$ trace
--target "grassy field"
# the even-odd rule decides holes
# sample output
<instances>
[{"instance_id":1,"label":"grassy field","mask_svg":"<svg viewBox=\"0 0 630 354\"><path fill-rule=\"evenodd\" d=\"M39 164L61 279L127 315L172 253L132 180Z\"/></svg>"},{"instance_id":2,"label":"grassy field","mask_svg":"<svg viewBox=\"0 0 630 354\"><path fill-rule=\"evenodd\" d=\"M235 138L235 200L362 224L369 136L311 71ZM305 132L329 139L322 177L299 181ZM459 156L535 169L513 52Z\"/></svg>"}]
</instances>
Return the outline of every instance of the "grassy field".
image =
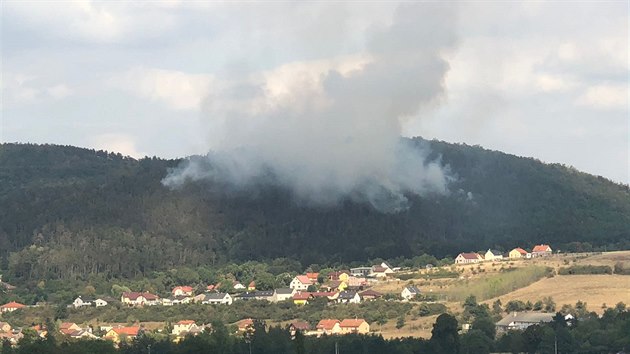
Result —
<instances>
[{"instance_id":1,"label":"grassy field","mask_svg":"<svg viewBox=\"0 0 630 354\"><path fill-rule=\"evenodd\" d=\"M573 305L578 301L587 302L589 311L594 311L599 313L603 312L602 305L604 302L608 306L613 306L620 301L630 305L630 276L624 275L566 275L564 276L556 276L552 278L546 278L528 286L498 297L504 304L511 300L531 301L532 303L546 296L551 296L556 303L558 309L565 304ZM488 300L489 304L497 298Z\"/></svg>"}]
</instances>

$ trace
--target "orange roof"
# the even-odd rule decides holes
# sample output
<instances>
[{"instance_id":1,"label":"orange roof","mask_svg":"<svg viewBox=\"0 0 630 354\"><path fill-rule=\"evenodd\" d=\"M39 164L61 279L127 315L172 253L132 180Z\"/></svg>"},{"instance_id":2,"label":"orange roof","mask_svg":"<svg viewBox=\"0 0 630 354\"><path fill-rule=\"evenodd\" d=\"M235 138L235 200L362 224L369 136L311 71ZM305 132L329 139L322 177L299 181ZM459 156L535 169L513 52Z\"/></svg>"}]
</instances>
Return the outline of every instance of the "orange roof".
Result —
<instances>
[{"instance_id":1,"label":"orange roof","mask_svg":"<svg viewBox=\"0 0 630 354\"><path fill-rule=\"evenodd\" d=\"M546 252L550 250L551 249L548 245L540 244L542 245L537 245L534 247L532 252Z\"/></svg>"},{"instance_id":2,"label":"orange roof","mask_svg":"<svg viewBox=\"0 0 630 354\"><path fill-rule=\"evenodd\" d=\"M255 281L251 281L249 284L249 287L255 287L256 284Z\"/></svg>"},{"instance_id":3,"label":"orange roof","mask_svg":"<svg viewBox=\"0 0 630 354\"><path fill-rule=\"evenodd\" d=\"M133 327L127 327L113 328L113 331L119 335L136 336L137 336L139 331L139 327L135 326Z\"/></svg>"},{"instance_id":4,"label":"orange roof","mask_svg":"<svg viewBox=\"0 0 630 354\"><path fill-rule=\"evenodd\" d=\"M315 272L307 272L306 275L309 279L313 280L317 280L317 279L319 275L319 273Z\"/></svg>"},{"instance_id":5,"label":"orange roof","mask_svg":"<svg viewBox=\"0 0 630 354\"><path fill-rule=\"evenodd\" d=\"M237 322L239 330L253 325L253 319L251 318L247 318L242 320L238 322Z\"/></svg>"},{"instance_id":6,"label":"orange roof","mask_svg":"<svg viewBox=\"0 0 630 354\"><path fill-rule=\"evenodd\" d=\"M340 323L340 321L335 319L322 319L324 320L320 320L316 327L318 329L331 330L334 326L335 324Z\"/></svg>"},{"instance_id":7,"label":"orange roof","mask_svg":"<svg viewBox=\"0 0 630 354\"><path fill-rule=\"evenodd\" d=\"M309 277L305 275L299 275L295 277L302 283L305 284L311 284L311 281Z\"/></svg>"},{"instance_id":8,"label":"orange roof","mask_svg":"<svg viewBox=\"0 0 630 354\"><path fill-rule=\"evenodd\" d=\"M520 248L518 248L513 249L523 255L526 255L527 253L527 251L519 247Z\"/></svg>"},{"instance_id":9,"label":"orange roof","mask_svg":"<svg viewBox=\"0 0 630 354\"><path fill-rule=\"evenodd\" d=\"M26 307L27 306L16 302L11 302L0 306L0 308L5 309L17 309Z\"/></svg>"},{"instance_id":10,"label":"orange roof","mask_svg":"<svg viewBox=\"0 0 630 354\"><path fill-rule=\"evenodd\" d=\"M183 291L184 292L192 292L193 290L193 288L189 286L176 286L172 291L173 293L177 290L179 289Z\"/></svg>"},{"instance_id":11,"label":"orange roof","mask_svg":"<svg viewBox=\"0 0 630 354\"><path fill-rule=\"evenodd\" d=\"M193 324L196 322L193 320L182 320L177 323L177 324L182 325L186 325Z\"/></svg>"},{"instance_id":12,"label":"orange roof","mask_svg":"<svg viewBox=\"0 0 630 354\"><path fill-rule=\"evenodd\" d=\"M345 319L341 321L340 326L348 328L348 327L353 328L359 327L362 323L367 322L363 319Z\"/></svg>"},{"instance_id":13,"label":"orange roof","mask_svg":"<svg viewBox=\"0 0 630 354\"><path fill-rule=\"evenodd\" d=\"M296 292L293 296L293 300L307 300L311 297L311 293L309 292Z\"/></svg>"},{"instance_id":14,"label":"orange roof","mask_svg":"<svg viewBox=\"0 0 630 354\"><path fill-rule=\"evenodd\" d=\"M69 322L65 322L61 324L59 328L61 329L59 330L66 329L67 329L71 327L76 326L76 324L74 323Z\"/></svg>"}]
</instances>

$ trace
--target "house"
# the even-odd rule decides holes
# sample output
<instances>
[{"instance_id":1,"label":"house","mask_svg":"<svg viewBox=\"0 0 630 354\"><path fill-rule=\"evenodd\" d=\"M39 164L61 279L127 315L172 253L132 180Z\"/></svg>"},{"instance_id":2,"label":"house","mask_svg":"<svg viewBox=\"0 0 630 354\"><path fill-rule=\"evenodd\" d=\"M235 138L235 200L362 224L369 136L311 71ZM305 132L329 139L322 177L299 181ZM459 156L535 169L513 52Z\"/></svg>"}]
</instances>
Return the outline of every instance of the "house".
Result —
<instances>
[{"instance_id":1,"label":"house","mask_svg":"<svg viewBox=\"0 0 630 354\"><path fill-rule=\"evenodd\" d=\"M327 292L323 291L320 291L316 292L311 292L310 294L311 298L315 299L320 298L324 298L328 301L335 301L337 298L339 293L332 291Z\"/></svg>"},{"instance_id":2,"label":"house","mask_svg":"<svg viewBox=\"0 0 630 354\"><path fill-rule=\"evenodd\" d=\"M169 298L165 298L161 299L161 302L163 306L169 306L183 304L187 304L193 302L194 302L195 298L191 296L181 295L177 296L173 296Z\"/></svg>"},{"instance_id":3,"label":"house","mask_svg":"<svg viewBox=\"0 0 630 354\"><path fill-rule=\"evenodd\" d=\"M294 277L290 284L290 288L295 290L298 291L306 291L311 284L312 286L312 284L309 278L305 275L299 275L295 277Z\"/></svg>"},{"instance_id":4,"label":"house","mask_svg":"<svg viewBox=\"0 0 630 354\"><path fill-rule=\"evenodd\" d=\"M214 304L231 305L233 301L233 299L230 294L226 293L205 293L202 300L201 301L202 304Z\"/></svg>"},{"instance_id":5,"label":"house","mask_svg":"<svg viewBox=\"0 0 630 354\"><path fill-rule=\"evenodd\" d=\"M359 303L361 302L361 298L357 292L355 291L344 291L340 292L337 298L337 302L340 303Z\"/></svg>"},{"instance_id":6,"label":"house","mask_svg":"<svg viewBox=\"0 0 630 354\"><path fill-rule=\"evenodd\" d=\"M238 281L234 281L233 284L233 289L236 290L244 290L247 288L239 282Z\"/></svg>"},{"instance_id":7,"label":"house","mask_svg":"<svg viewBox=\"0 0 630 354\"><path fill-rule=\"evenodd\" d=\"M182 320L173 325L172 334L178 336L183 336L187 334L188 333L193 332L199 328L193 320Z\"/></svg>"},{"instance_id":8,"label":"house","mask_svg":"<svg viewBox=\"0 0 630 354\"><path fill-rule=\"evenodd\" d=\"M541 244L535 246L532 251L531 254L532 257L541 257L548 256L552 254L552 250L550 246L545 244Z\"/></svg>"},{"instance_id":9,"label":"house","mask_svg":"<svg viewBox=\"0 0 630 354\"><path fill-rule=\"evenodd\" d=\"M383 262L382 264L378 265L373 265L372 270L369 275L378 278L382 278L394 273L394 272L391 268L387 263Z\"/></svg>"},{"instance_id":10,"label":"house","mask_svg":"<svg viewBox=\"0 0 630 354\"><path fill-rule=\"evenodd\" d=\"M46 337L48 333L47 329L45 326L38 324L36 325L31 327L32 330L36 332L39 338L46 338ZM1 333L1 329L0 331Z\"/></svg>"},{"instance_id":11,"label":"house","mask_svg":"<svg viewBox=\"0 0 630 354\"><path fill-rule=\"evenodd\" d=\"M367 278L350 276L351 277L348 277L346 281L345 281L348 286L348 288L357 289L361 289L369 284L368 283Z\"/></svg>"},{"instance_id":12,"label":"house","mask_svg":"<svg viewBox=\"0 0 630 354\"><path fill-rule=\"evenodd\" d=\"M150 306L159 304L159 296L146 292L123 292L121 296L121 302L126 305L131 306L143 306L145 305Z\"/></svg>"},{"instance_id":13,"label":"house","mask_svg":"<svg viewBox=\"0 0 630 354\"><path fill-rule=\"evenodd\" d=\"M63 333L64 333L64 331L68 332L69 331L77 331L81 329L76 323L67 322L63 322L59 327L59 331Z\"/></svg>"},{"instance_id":14,"label":"house","mask_svg":"<svg viewBox=\"0 0 630 354\"><path fill-rule=\"evenodd\" d=\"M194 289L192 287L188 286L178 286L172 289L172 295L176 297L179 296L192 296L193 294Z\"/></svg>"},{"instance_id":15,"label":"house","mask_svg":"<svg viewBox=\"0 0 630 354\"><path fill-rule=\"evenodd\" d=\"M63 334L71 338L76 339L97 339L98 337L94 335L91 331L91 330L80 329L78 330L62 331Z\"/></svg>"},{"instance_id":16,"label":"house","mask_svg":"<svg viewBox=\"0 0 630 354\"><path fill-rule=\"evenodd\" d=\"M337 281L331 281L322 287L323 288L327 289L329 291L343 291L347 289L348 285L345 281L339 280L335 280Z\"/></svg>"},{"instance_id":17,"label":"house","mask_svg":"<svg viewBox=\"0 0 630 354\"><path fill-rule=\"evenodd\" d=\"M408 285L403 289L401 293L401 297L406 300L409 300L422 293L420 290L417 286L413 285Z\"/></svg>"},{"instance_id":18,"label":"house","mask_svg":"<svg viewBox=\"0 0 630 354\"><path fill-rule=\"evenodd\" d=\"M12 346L14 346L18 344L18 343L24 336L21 330L19 329L13 329L12 331L6 332L0 332L0 342L4 343L8 341Z\"/></svg>"},{"instance_id":19,"label":"house","mask_svg":"<svg viewBox=\"0 0 630 354\"><path fill-rule=\"evenodd\" d=\"M305 333L311 329L311 327L309 323L304 321L294 321L289 324L288 328L289 334L290 332L291 337L294 337L298 331L304 333Z\"/></svg>"},{"instance_id":20,"label":"house","mask_svg":"<svg viewBox=\"0 0 630 354\"><path fill-rule=\"evenodd\" d=\"M136 326L130 327L119 327L110 329L103 337L104 339L111 340L115 343L119 343L123 341L128 341L137 337L140 331L140 327Z\"/></svg>"},{"instance_id":21,"label":"house","mask_svg":"<svg viewBox=\"0 0 630 354\"><path fill-rule=\"evenodd\" d=\"M341 334L357 333L358 334L368 334L370 330L369 324L363 319L343 319L339 325L341 330Z\"/></svg>"},{"instance_id":22,"label":"house","mask_svg":"<svg viewBox=\"0 0 630 354\"><path fill-rule=\"evenodd\" d=\"M85 306L92 306L95 300L86 298L82 298L81 295L74 300L72 305L76 308L82 307Z\"/></svg>"},{"instance_id":23,"label":"house","mask_svg":"<svg viewBox=\"0 0 630 354\"><path fill-rule=\"evenodd\" d=\"M0 332L10 332L12 329L11 325L9 323L5 322L0 322Z\"/></svg>"},{"instance_id":24,"label":"house","mask_svg":"<svg viewBox=\"0 0 630 354\"><path fill-rule=\"evenodd\" d=\"M514 248L514 249L510 251L508 256L509 256L510 259L531 258L531 254L525 250L521 248Z\"/></svg>"},{"instance_id":25,"label":"house","mask_svg":"<svg viewBox=\"0 0 630 354\"><path fill-rule=\"evenodd\" d=\"M295 290L290 288L279 288L275 290L274 295L272 302L276 302L288 300L292 298L295 292Z\"/></svg>"},{"instance_id":26,"label":"house","mask_svg":"<svg viewBox=\"0 0 630 354\"><path fill-rule=\"evenodd\" d=\"M303 292L299 291L294 294L292 298L295 305L304 305L308 303L308 300L312 298L312 297L310 292Z\"/></svg>"},{"instance_id":27,"label":"house","mask_svg":"<svg viewBox=\"0 0 630 354\"><path fill-rule=\"evenodd\" d=\"M254 298L258 300L265 300L271 302L273 301L274 295L274 291L272 290L266 290L264 291L255 291L254 294Z\"/></svg>"},{"instance_id":28,"label":"house","mask_svg":"<svg viewBox=\"0 0 630 354\"><path fill-rule=\"evenodd\" d=\"M209 286L208 284L206 290L209 291L218 291L219 285L220 284L214 285L215 284L210 284Z\"/></svg>"},{"instance_id":29,"label":"house","mask_svg":"<svg viewBox=\"0 0 630 354\"><path fill-rule=\"evenodd\" d=\"M255 291L256 289L256 285L255 281L251 281L248 286L247 289L247 291Z\"/></svg>"},{"instance_id":30,"label":"house","mask_svg":"<svg viewBox=\"0 0 630 354\"><path fill-rule=\"evenodd\" d=\"M19 309L26 307L26 305L15 302L10 302L1 306L0 307L0 311L1 313L12 312Z\"/></svg>"},{"instance_id":31,"label":"house","mask_svg":"<svg viewBox=\"0 0 630 354\"><path fill-rule=\"evenodd\" d=\"M317 272L307 272L306 275L309 280L310 280L311 284L317 284L318 282L319 273Z\"/></svg>"},{"instance_id":32,"label":"house","mask_svg":"<svg viewBox=\"0 0 630 354\"><path fill-rule=\"evenodd\" d=\"M483 257L477 253L460 253L456 258L455 260L455 264L464 264L477 263L483 260Z\"/></svg>"},{"instance_id":33,"label":"house","mask_svg":"<svg viewBox=\"0 0 630 354\"><path fill-rule=\"evenodd\" d=\"M241 320L236 323L239 332L244 332L252 328L253 328L253 326L254 322L252 318L248 318Z\"/></svg>"},{"instance_id":34,"label":"house","mask_svg":"<svg viewBox=\"0 0 630 354\"><path fill-rule=\"evenodd\" d=\"M113 298L107 297L101 297L94 300L94 305L97 307L101 307L106 306L111 303L115 301Z\"/></svg>"},{"instance_id":35,"label":"house","mask_svg":"<svg viewBox=\"0 0 630 354\"><path fill-rule=\"evenodd\" d=\"M350 268L352 269L350 271L352 276L363 277L365 277L371 274L372 272L372 267L358 267L354 268Z\"/></svg>"},{"instance_id":36,"label":"house","mask_svg":"<svg viewBox=\"0 0 630 354\"><path fill-rule=\"evenodd\" d=\"M317 334L320 335L326 334L327 335L336 334L340 334L341 332L340 321L335 319L323 319L319 321L319 322L316 326Z\"/></svg>"},{"instance_id":37,"label":"house","mask_svg":"<svg viewBox=\"0 0 630 354\"><path fill-rule=\"evenodd\" d=\"M555 314L553 313L527 312L514 312L509 314L503 318L495 324L498 333L506 332L509 330L523 330L532 325L537 324L543 323L547 323L552 321Z\"/></svg>"},{"instance_id":38,"label":"house","mask_svg":"<svg viewBox=\"0 0 630 354\"><path fill-rule=\"evenodd\" d=\"M485 261L499 261L503 259L503 256L501 252L497 250L487 249L489 250L485 253L484 258Z\"/></svg>"},{"instance_id":39,"label":"house","mask_svg":"<svg viewBox=\"0 0 630 354\"><path fill-rule=\"evenodd\" d=\"M384 295L382 293L369 289L367 290L359 293L359 295L363 301L368 301L380 298Z\"/></svg>"},{"instance_id":40,"label":"house","mask_svg":"<svg viewBox=\"0 0 630 354\"><path fill-rule=\"evenodd\" d=\"M330 272L328 276L328 279L332 281L338 280L342 281L346 281L350 275L350 272L348 271L333 271L335 272Z\"/></svg>"}]
</instances>

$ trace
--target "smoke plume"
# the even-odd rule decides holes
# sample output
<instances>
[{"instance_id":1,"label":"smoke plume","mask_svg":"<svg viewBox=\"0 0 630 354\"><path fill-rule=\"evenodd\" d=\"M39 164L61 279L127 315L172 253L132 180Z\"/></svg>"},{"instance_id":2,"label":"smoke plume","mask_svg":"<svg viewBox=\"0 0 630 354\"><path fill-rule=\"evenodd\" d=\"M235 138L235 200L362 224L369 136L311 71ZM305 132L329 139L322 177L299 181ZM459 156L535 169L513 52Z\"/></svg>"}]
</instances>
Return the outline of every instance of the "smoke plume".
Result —
<instances>
[{"instance_id":1,"label":"smoke plume","mask_svg":"<svg viewBox=\"0 0 630 354\"><path fill-rule=\"evenodd\" d=\"M190 180L211 179L242 188L264 182L289 187L297 201L315 205L333 205L344 199L370 203L379 211L394 212L408 208L408 194L446 193L449 179L447 171L440 162L427 160L428 148L420 148L401 138L401 121L417 114L423 105L439 98L444 92L444 79L449 67L441 55L455 44L453 9L444 5L421 3L401 5L397 10L390 26L369 31L365 55L344 58L334 61L289 64L253 77L227 80L217 80L203 107L213 141L213 151L207 155L205 161L190 159L168 174L162 183L174 188Z\"/></svg>"}]
</instances>

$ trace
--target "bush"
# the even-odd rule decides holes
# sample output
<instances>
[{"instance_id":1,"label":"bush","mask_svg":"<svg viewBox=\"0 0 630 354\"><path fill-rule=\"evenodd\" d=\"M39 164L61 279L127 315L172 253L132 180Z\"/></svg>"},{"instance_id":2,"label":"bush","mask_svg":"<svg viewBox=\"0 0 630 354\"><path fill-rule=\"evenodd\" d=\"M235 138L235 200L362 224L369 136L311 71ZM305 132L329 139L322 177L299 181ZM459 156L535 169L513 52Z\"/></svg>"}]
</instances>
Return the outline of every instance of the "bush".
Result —
<instances>
[{"instance_id":1,"label":"bush","mask_svg":"<svg viewBox=\"0 0 630 354\"><path fill-rule=\"evenodd\" d=\"M612 268L609 266L582 265L581 265L572 265L574 266L560 268L558 271L558 275L570 275L591 274L612 274Z\"/></svg>"}]
</instances>

